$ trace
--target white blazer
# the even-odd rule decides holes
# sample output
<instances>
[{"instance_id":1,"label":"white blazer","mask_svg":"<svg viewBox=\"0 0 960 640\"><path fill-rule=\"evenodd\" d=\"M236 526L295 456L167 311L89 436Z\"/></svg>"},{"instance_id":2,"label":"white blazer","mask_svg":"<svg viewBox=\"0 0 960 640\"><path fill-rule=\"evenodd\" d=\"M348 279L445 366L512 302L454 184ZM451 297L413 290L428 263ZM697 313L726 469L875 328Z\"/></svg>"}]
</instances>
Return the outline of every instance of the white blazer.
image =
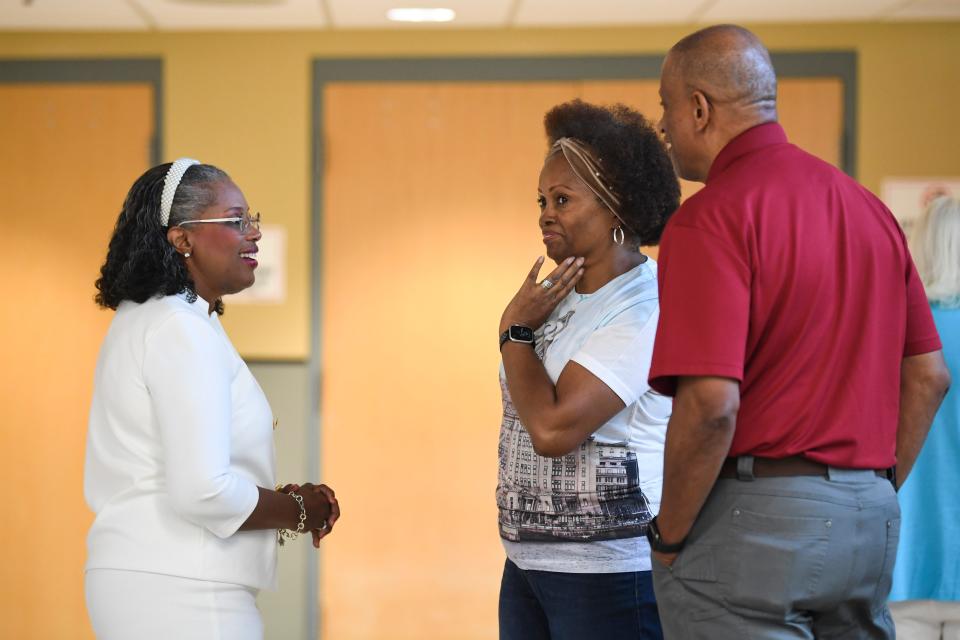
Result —
<instances>
[{"instance_id":1,"label":"white blazer","mask_svg":"<svg viewBox=\"0 0 960 640\"><path fill-rule=\"evenodd\" d=\"M84 497L96 516L88 536L87 570L104 568L142 571L263 588L276 588L276 532L271 530L237 531L258 504L258 486L273 488L275 480L272 412L263 392L223 330L217 315L207 313L208 303L200 298L191 304L183 294L152 299L142 304L125 301L119 306L99 353L88 431L84 480Z\"/></svg>"}]
</instances>

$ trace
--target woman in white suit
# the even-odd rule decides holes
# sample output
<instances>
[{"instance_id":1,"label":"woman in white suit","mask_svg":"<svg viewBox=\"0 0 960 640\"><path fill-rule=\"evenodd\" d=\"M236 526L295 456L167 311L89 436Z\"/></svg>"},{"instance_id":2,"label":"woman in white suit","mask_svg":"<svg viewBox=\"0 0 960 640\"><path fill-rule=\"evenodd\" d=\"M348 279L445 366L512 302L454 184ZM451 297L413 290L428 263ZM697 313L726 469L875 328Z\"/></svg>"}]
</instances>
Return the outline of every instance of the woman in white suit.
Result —
<instances>
[{"instance_id":1,"label":"woman in white suit","mask_svg":"<svg viewBox=\"0 0 960 640\"><path fill-rule=\"evenodd\" d=\"M252 216L242 192L222 170L187 158L149 169L133 185L123 205L97 285L97 304L116 311L98 357L88 434L84 484L85 496L96 516L89 533L85 583L88 611L98 639L260 639L264 630L254 599L260 588L274 588L278 540L312 531L315 547L340 515L334 492L322 485L290 485L274 491L273 415L266 398L219 323L223 295L240 291L254 284L260 214Z\"/></svg>"}]
</instances>

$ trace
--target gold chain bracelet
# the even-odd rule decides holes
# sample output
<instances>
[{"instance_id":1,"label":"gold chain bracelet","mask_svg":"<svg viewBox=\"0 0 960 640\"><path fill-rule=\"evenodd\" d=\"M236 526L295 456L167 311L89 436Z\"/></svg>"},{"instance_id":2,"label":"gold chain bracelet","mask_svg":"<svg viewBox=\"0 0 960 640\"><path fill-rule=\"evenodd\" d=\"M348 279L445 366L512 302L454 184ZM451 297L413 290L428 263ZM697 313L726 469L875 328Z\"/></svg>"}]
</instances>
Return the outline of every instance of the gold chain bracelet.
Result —
<instances>
[{"instance_id":1,"label":"gold chain bracelet","mask_svg":"<svg viewBox=\"0 0 960 640\"><path fill-rule=\"evenodd\" d=\"M307 516L305 507L303 497L297 493L291 492L289 495L295 499L300 509L299 521L295 530L290 530L282 528L278 528L278 544L283 547L285 540L295 540L299 535L303 533Z\"/></svg>"}]
</instances>

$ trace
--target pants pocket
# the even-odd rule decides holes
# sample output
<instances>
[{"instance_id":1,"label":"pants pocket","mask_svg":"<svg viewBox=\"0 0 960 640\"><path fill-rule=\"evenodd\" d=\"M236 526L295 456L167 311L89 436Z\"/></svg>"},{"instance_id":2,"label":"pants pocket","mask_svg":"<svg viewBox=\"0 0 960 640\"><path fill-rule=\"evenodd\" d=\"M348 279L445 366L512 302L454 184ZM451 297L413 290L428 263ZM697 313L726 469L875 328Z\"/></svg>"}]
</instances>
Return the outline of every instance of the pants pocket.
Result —
<instances>
[{"instance_id":1,"label":"pants pocket","mask_svg":"<svg viewBox=\"0 0 960 640\"><path fill-rule=\"evenodd\" d=\"M880 609L886 604L892 585L893 573L897 552L900 534L900 518L889 518L884 523L886 538L882 568L882 572L878 578L876 591L873 602L874 610Z\"/></svg>"},{"instance_id":2,"label":"pants pocket","mask_svg":"<svg viewBox=\"0 0 960 640\"><path fill-rule=\"evenodd\" d=\"M666 569L683 589L685 602L683 615L689 617L691 621L696 622L713 619L727 613L721 587L718 583L717 562L718 549L713 546L701 544L696 544L685 547L677 557L672 569Z\"/></svg>"},{"instance_id":3,"label":"pants pocket","mask_svg":"<svg viewBox=\"0 0 960 640\"><path fill-rule=\"evenodd\" d=\"M770 515L733 507L731 511L730 546L734 563L727 600L733 606L779 614L792 610L798 602L816 595L824 569L832 524L829 518Z\"/></svg>"}]
</instances>

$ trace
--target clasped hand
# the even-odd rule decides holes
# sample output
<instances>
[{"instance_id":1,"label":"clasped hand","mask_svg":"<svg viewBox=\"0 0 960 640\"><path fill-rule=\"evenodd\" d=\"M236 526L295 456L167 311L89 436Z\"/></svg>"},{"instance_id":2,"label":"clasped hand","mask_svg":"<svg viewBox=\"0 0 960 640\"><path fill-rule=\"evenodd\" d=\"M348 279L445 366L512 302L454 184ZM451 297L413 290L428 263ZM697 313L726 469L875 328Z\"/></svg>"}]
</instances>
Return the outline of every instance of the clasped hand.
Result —
<instances>
[{"instance_id":1,"label":"clasped hand","mask_svg":"<svg viewBox=\"0 0 960 640\"><path fill-rule=\"evenodd\" d=\"M583 275L583 258L567 257L545 278L553 285L548 287L543 286L543 282L538 283L537 279L545 259L541 255L536 261L520 288L503 312L500 323L500 333L505 332L512 324L520 324L536 329L542 325L557 306L570 292Z\"/></svg>"},{"instance_id":2,"label":"clasped hand","mask_svg":"<svg viewBox=\"0 0 960 640\"><path fill-rule=\"evenodd\" d=\"M338 501L333 490L325 484L315 485L311 483L301 484L288 484L279 489L283 493L297 492L304 499L304 506L307 516L305 527L311 531L314 547L318 549L320 540L331 532L334 525L341 515Z\"/></svg>"}]
</instances>

